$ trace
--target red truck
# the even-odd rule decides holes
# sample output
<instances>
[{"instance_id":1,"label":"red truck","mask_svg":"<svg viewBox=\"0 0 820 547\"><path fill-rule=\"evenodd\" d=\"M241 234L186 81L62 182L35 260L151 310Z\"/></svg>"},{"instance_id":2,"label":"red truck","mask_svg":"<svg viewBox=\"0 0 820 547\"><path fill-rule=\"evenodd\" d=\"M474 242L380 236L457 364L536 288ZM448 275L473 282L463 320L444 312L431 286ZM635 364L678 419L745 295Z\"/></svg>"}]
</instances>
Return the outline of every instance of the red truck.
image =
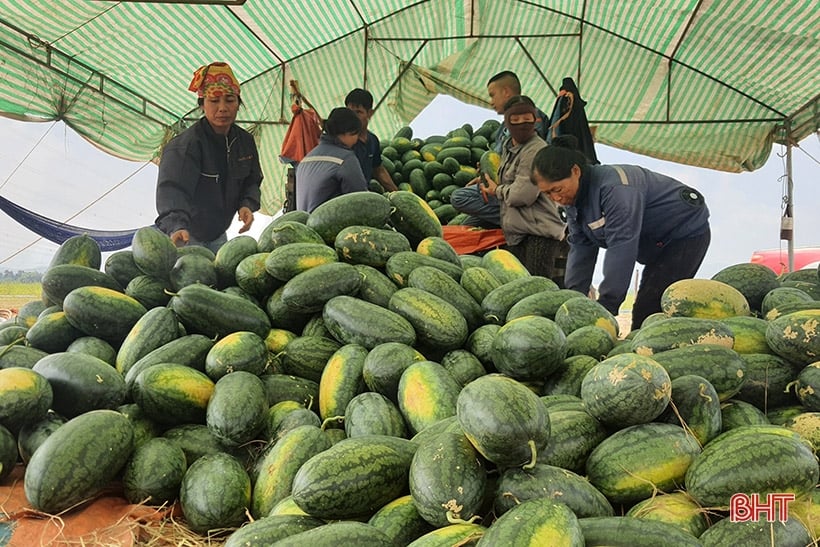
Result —
<instances>
[{"instance_id":1,"label":"red truck","mask_svg":"<svg viewBox=\"0 0 820 547\"><path fill-rule=\"evenodd\" d=\"M788 249L784 248L782 249L774 249L755 251L753 253L750 262L762 264L770 268L779 275L789 272L789 260ZM798 270L806 268L817 268L820 263L820 247L794 248L794 269Z\"/></svg>"}]
</instances>

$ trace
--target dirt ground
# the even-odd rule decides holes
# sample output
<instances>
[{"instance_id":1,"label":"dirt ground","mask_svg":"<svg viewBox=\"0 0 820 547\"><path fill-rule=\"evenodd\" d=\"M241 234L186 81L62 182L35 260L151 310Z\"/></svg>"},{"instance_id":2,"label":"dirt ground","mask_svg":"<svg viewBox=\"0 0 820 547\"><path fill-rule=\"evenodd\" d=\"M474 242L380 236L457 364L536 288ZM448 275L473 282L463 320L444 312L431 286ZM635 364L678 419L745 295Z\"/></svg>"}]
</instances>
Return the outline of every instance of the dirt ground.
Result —
<instances>
[{"instance_id":1,"label":"dirt ground","mask_svg":"<svg viewBox=\"0 0 820 547\"><path fill-rule=\"evenodd\" d=\"M619 326L619 337L622 339L630 332L631 328L631 312L623 312L616 316Z\"/></svg>"}]
</instances>

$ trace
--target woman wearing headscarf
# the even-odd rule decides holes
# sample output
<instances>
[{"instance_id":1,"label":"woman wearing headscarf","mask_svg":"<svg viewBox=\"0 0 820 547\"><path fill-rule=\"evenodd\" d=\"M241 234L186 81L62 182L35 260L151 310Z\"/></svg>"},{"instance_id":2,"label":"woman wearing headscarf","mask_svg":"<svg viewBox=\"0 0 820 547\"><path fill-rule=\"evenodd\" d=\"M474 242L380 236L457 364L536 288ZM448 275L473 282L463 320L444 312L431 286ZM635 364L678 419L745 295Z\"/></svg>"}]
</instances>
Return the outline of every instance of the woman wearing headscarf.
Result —
<instances>
[{"instance_id":1,"label":"woman wearing headscarf","mask_svg":"<svg viewBox=\"0 0 820 547\"><path fill-rule=\"evenodd\" d=\"M532 163L537 152L546 146L546 142L536 133L537 108L528 96L513 96L504 105L504 124L510 135L504 145L499 168L497 185L486 173L481 190L486 197L496 197L500 205L500 220L508 250L514 254L530 273L552 279L562 287L565 262L569 246L564 239L565 226L556 205L533 184L531 179Z\"/></svg>"},{"instance_id":2,"label":"woman wearing headscarf","mask_svg":"<svg viewBox=\"0 0 820 547\"><path fill-rule=\"evenodd\" d=\"M358 191L368 191L368 185L357 157L352 148L358 140L362 124L355 111L345 107L333 108L323 125L323 132L318 145L303 158L296 170L296 209L310 212L323 203L337 196Z\"/></svg>"},{"instance_id":3,"label":"woman wearing headscarf","mask_svg":"<svg viewBox=\"0 0 820 547\"><path fill-rule=\"evenodd\" d=\"M196 92L203 117L192 126L171 140L162 151L156 192L157 226L171 237L176 246L195 244L204 246L215 252L227 240L226 231L236 214L243 225L238 231L243 234L250 228L260 204L260 185L263 178L254 137L234 123L241 103L239 83L228 64L216 62L198 68L189 86L190 91Z\"/></svg>"},{"instance_id":4,"label":"woman wearing headscarf","mask_svg":"<svg viewBox=\"0 0 820 547\"><path fill-rule=\"evenodd\" d=\"M586 293L590 288L599 248L606 248L598 301L615 316L628 291L636 261L645 266L632 311L632 330L638 329L649 314L661 311L661 295L670 284L681 279L694 277L704 258L710 242L709 211L700 192L670 177L634 165L590 165L585 156L576 149L576 140L568 135L554 139L551 145L539 151L533 162L533 180L542 193L564 207L567 215L570 248L565 277L565 287Z\"/></svg>"}]
</instances>

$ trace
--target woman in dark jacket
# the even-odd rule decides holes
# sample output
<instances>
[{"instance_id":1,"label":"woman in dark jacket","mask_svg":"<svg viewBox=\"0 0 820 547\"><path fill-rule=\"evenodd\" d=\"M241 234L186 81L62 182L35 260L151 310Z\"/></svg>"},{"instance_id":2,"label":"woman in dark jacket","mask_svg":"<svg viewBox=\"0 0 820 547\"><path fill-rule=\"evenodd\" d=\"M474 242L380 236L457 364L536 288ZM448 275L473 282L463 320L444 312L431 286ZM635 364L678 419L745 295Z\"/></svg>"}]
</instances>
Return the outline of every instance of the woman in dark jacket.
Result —
<instances>
[{"instance_id":1,"label":"woman in dark jacket","mask_svg":"<svg viewBox=\"0 0 820 547\"><path fill-rule=\"evenodd\" d=\"M576 149L574 137L557 137L551 145L539 151L533 162L533 180L540 190L566 210L570 248L565 276L565 287L587 294L590 288L599 248L606 249L598 301L616 316L628 290L636 261L645 266L632 311L632 329L638 329L647 316L661 310L660 299L664 290L674 281L694 277L704 258L710 243L709 212L701 193L670 177L633 165L590 165L585 156Z\"/></svg>"},{"instance_id":2,"label":"woman in dark jacket","mask_svg":"<svg viewBox=\"0 0 820 547\"><path fill-rule=\"evenodd\" d=\"M204 114L199 121L169 142L163 149L159 169L156 199L158 214L156 223L178 246L193 244L205 246L215 252L227 240L226 231L236 214L243 223L239 233L247 232L254 219L253 212L258 210L260 205L260 185L263 178L256 145L251 134L234 124L241 103L239 83L227 63L212 63L197 69L188 90L198 93L198 102Z\"/></svg>"}]
</instances>

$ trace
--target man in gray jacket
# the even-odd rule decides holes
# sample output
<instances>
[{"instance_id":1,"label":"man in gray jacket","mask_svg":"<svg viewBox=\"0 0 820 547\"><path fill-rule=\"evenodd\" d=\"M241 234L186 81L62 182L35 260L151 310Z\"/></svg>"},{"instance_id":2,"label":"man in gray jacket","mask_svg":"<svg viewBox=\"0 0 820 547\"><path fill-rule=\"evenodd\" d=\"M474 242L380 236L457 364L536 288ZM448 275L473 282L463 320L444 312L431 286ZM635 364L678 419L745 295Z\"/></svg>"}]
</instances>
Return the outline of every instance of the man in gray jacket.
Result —
<instances>
[{"instance_id":1,"label":"man in gray jacket","mask_svg":"<svg viewBox=\"0 0 820 547\"><path fill-rule=\"evenodd\" d=\"M559 213L557 205L545 195L541 193L531 180L532 163L537 152L546 146L546 142L535 132L537 110L532 100L525 96L514 96L504 105L504 124L511 137L505 141L498 173L498 184L486 175L480 188L483 195L496 198L500 207L500 222L509 251L513 253L531 274L543 276L552 279L562 287L565 262L570 247L564 239L564 223Z\"/></svg>"}]
</instances>

